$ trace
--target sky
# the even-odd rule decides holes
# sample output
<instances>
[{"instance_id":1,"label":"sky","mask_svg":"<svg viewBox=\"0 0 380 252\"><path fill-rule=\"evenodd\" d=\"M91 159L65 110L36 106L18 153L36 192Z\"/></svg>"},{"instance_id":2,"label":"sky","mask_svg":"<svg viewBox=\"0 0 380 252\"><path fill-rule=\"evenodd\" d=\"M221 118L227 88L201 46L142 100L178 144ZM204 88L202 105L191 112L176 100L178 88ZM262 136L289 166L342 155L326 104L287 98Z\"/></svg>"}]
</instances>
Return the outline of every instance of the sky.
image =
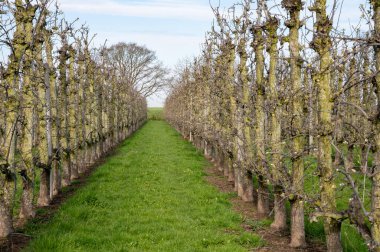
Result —
<instances>
[{"instance_id":1,"label":"sky","mask_svg":"<svg viewBox=\"0 0 380 252\"><path fill-rule=\"evenodd\" d=\"M170 68L174 68L179 61L185 59L189 59L200 54L200 47L204 40L206 32L209 31L213 20L213 15L210 5L209 0L58 0L60 6L65 16L69 20L74 20L79 17L81 23L85 23L89 26L92 33L97 35L94 41L95 46L102 45L107 38L107 44L110 45L119 42L134 42L138 44L143 45L156 52L158 58L162 61L164 65ZM357 22L361 14L359 8L359 4L366 4L368 0L344 0L340 20L340 25L348 28ZM160 93L148 98L148 107L162 107L165 99L165 93ZM220 4L221 8L228 7L239 0L220 0ZM210 0L213 5L218 5L219 0ZM327 0L328 4L332 5L333 0ZM280 0L275 1L279 4ZM306 0L309 4L310 0Z\"/></svg>"}]
</instances>

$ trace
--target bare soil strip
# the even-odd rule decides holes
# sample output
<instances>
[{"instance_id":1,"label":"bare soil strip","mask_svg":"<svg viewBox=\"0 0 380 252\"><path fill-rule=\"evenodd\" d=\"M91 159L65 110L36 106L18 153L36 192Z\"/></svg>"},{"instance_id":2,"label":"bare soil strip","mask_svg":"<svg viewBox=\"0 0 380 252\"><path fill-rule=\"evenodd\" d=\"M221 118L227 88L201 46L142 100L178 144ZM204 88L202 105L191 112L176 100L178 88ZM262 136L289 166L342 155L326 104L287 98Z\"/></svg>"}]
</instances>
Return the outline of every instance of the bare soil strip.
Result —
<instances>
[{"instance_id":1,"label":"bare soil strip","mask_svg":"<svg viewBox=\"0 0 380 252\"><path fill-rule=\"evenodd\" d=\"M326 251L325 245L314 241L308 241L308 247L301 249L296 249L289 247L290 239L290 232L276 232L268 228L263 228L252 230L252 226L247 223L261 219L257 216L255 208L255 204L251 202L245 202L236 196L230 199L234 210L243 216L244 221L242 224L245 230L249 230L255 233L260 235L266 242L266 246L253 251L264 252L322 252ZM217 187L221 192L226 193L235 193L233 183L228 181L224 176L222 172L218 168L218 167L214 162L214 165L206 170L208 176L206 178L209 183Z\"/></svg>"}]
</instances>

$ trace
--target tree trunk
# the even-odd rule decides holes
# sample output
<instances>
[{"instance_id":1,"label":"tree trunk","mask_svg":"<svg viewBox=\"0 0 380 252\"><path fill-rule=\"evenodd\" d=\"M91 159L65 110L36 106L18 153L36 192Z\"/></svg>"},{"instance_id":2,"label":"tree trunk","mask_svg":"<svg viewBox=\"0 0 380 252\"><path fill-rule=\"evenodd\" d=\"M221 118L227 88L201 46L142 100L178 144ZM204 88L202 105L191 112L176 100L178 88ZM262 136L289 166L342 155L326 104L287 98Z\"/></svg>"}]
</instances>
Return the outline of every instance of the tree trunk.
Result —
<instances>
[{"instance_id":1,"label":"tree trunk","mask_svg":"<svg viewBox=\"0 0 380 252\"><path fill-rule=\"evenodd\" d=\"M306 246L305 234L304 219L304 204L301 200L296 198L297 199L291 200L290 199L291 207L291 239L290 246L292 247L301 248Z\"/></svg>"},{"instance_id":2,"label":"tree trunk","mask_svg":"<svg viewBox=\"0 0 380 252\"><path fill-rule=\"evenodd\" d=\"M303 87L301 83L301 64L302 60L300 56L299 34L299 30L301 27L300 12L303 8L303 4L301 0L293 1L288 1L284 0L282 3L284 8L289 12L290 19L286 21L286 25L289 29L289 46L291 58L290 62L291 70L291 83L293 92L295 92L292 99L292 104L291 108L293 117L291 126L292 138L291 148L293 157L292 170L292 182L291 191L293 195L291 202L292 211L291 212L291 241L290 245L293 247L303 247L306 245L304 225L304 210L302 197L304 193L304 171L303 156L306 140L303 133L304 103L305 98L302 91Z\"/></svg>"},{"instance_id":3,"label":"tree trunk","mask_svg":"<svg viewBox=\"0 0 380 252\"><path fill-rule=\"evenodd\" d=\"M52 198L57 195L58 195L61 188L62 172L62 164L63 154L61 141L62 133L62 123L63 119L62 116L63 112L63 108L62 99L63 95L58 82L55 82L54 89L54 109L55 121L54 126L55 133L53 137L55 143L55 147L53 153L53 157L51 177L50 197Z\"/></svg>"},{"instance_id":4,"label":"tree trunk","mask_svg":"<svg viewBox=\"0 0 380 252\"><path fill-rule=\"evenodd\" d=\"M244 202L253 202L254 198L253 191L254 191L253 182L252 172L250 171L244 171L245 174L243 174L242 189L242 193L241 197Z\"/></svg>"},{"instance_id":5,"label":"tree trunk","mask_svg":"<svg viewBox=\"0 0 380 252\"><path fill-rule=\"evenodd\" d=\"M284 190L283 186L284 174L281 160L282 160L281 154L283 151L281 135L281 123L280 119L282 110L277 92L277 82L276 73L278 60L278 50L277 46L278 42L278 37L277 33L279 22L276 17L269 17L265 27L269 37L269 49L270 61L268 82L269 86L269 97L266 98L271 102L271 106L269 116L271 124L269 135L270 137L270 145L272 153L271 158L271 164L270 164L272 179L274 183L274 222L270 225L274 230L281 231L285 230L287 228L286 217L286 211L285 204L286 200L284 197Z\"/></svg>"},{"instance_id":6,"label":"tree trunk","mask_svg":"<svg viewBox=\"0 0 380 252\"><path fill-rule=\"evenodd\" d=\"M287 226L286 205L286 199L284 196L284 190L282 186L275 186L274 191L274 220L272 224L271 223L271 228L277 231L282 231L286 230Z\"/></svg>"},{"instance_id":7,"label":"tree trunk","mask_svg":"<svg viewBox=\"0 0 380 252\"><path fill-rule=\"evenodd\" d=\"M22 192L20 209L19 218L19 222L21 225L25 224L27 220L33 218L35 215L34 207L33 203L34 193L34 183L28 176L22 175L23 184L23 188Z\"/></svg>"},{"instance_id":8,"label":"tree trunk","mask_svg":"<svg viewBox=\"0 0 380 252\"><path fill-rule=\"evenodd\" d=\"M50 193L50 177L51 170L49 169L42 169L42 171L40 177L40 187L38 200L37 202L38 206L42 207L47 206L49 205L51 200Z\"/></svg>"},{"instance_id":9,"label":"tree trunk","mask_svg":"<svg viewBox=\"0 0 380 252\"><path fill-rule=\"evenodd\" d=\"M332 114L331 89L330 85L331 73L331 57L330 53L331 45L330 32L332 28L332 24L326 13L326 0L316 0L314 5L309 9L316 12L316 31L313 38L312 47L318 54L320 58L320 67L317 80L315 84L318 89L318 95L317 97L319 106L318 111L318 117L320 128L319 136L317 140L318 148L318 164L320 172L321 198L321 209L323 213L336 213L336 203L335 190L336 186L334 182L334 171L332 163L332 150L331 146L332 136ZM328 249L329 252L339 252L343 250L340 242L340 220L333 218L329 216L325 216L324 225Z\"/></svg>"},{"instance_id":10,"label":"tree trunk","mask_svg":"<svg viewBox=\"0 0 380 252\"><path fill-rule=\"evenodd\" d=\"M0 199L0 238L4 238L6 237L13 232L13 227L12 214L11 207L14 194L15 181L13 177L8 175L5 178L2 182L5 183L0 188L0 192L2 196Z\"/></svg>"},{"instance_id":11,"label":"tree trunk","mask_svg":"<svg viewBox=\"0 0 380 252\"><path fill-rule=\"evenodd\" d=\"M54 114L52 98L54 97L55 81L55 76L52 52L53 49L49 31L45 30L44 33L45 43L46 43L45 47L47 62L44 67L45 67L44 89L45 97L45 129L41 129L41 134L46 136L42 138L43 140L40 146L41 162L40 168L42 169L41 173L40 186L39 196L37 202L38 206L46 206L50 204L51 199L50 195L51 183L51 170L53 159L53 118Z\"/></svg>"},{"instance_id":12,"label":"tree trunk","mask_svg":"<svg viewBox=\"0 0 380 252\"><path fill-rule=\"evenodd\" d=\"M268 186L263 176L259 175L258 178L258 186L257 205L257 212L260 217L267 217L270 211L269 206L269 191Z\"/></svg>"},{"instance_id":13,"label":"tree trunk","mask_svg":"<svg viewBox=\"0 0 380 252\"><path fill-rule=\"evenodd\" d=\"M20 118L23 116L21 103L24 83L20 76L23 71L21 69L23 57L27 48L26 37L30 38L30 34L27 34L30 27L30 23L24 27L24 23L29 14L25 11L31 11L24 8L23 0L15 0L16 9L14 15L16 25L16 29L14 33L14 38L12 46L13 50L9 60L6 82L9 87L7 94L6 106L5 135L3 143L0 147L0 238L6 238L13 230L13 203L16 185L16 170L19 165L19 158L16 154L18 139L20 134L19 129Z\"/></svg>"},{"instance_id":14,"label":"tree trunk","mask_svg":"<svg viewBox=\"0 0 380 252\"><path fill-rule=\"evenodd\" d=\"M372 188L372 196L371 207L373 219L372 228L371 230L372 238L374 241L373 247L375 248L373 251L380 252L380 102L379 104L380 98L380 46L378 43L374 45L376 65L375 73L376 73L375 81L376 79L376 84L375 88L378 102L377 107L377 112L376 119L374 122L374 126L375 134L374 138L376 146L376 150L374 154L374 172ZM374 37L375 41L379 41L380 37L380 5L379 1L372 0L371 2L374 12L373 16L374 24Z\"/></svg>"},{"instance_id":15,"label":"tree trunk","mask_svg":"<svg viewBox=\"0 0 380 252\"><path fill-rule=\"evenodd\" d=\"M264 71L264 57L263 53L264 49L264 43L263 36L261 28L255 27L253 30L253 35L255 40L252 44L254 48L255 53L256 73L256 86L255 115L256 117L255 124L256 152L255 155L256 159L255 162L257 166L257 171L259 174L259 181L257 209L260 216L268 216L270 212L269 209L269 192L268 187L265 181L263 176L266 172L265 165L266 167L265 132L265 111L264 113L265 102ZM259 0L257 4L258 4L258 23L262 22L261 21L261 17L263 4L263 0Z\"/></svg>"},{"instance_id":16,"label":"tree trunk","mask_svg":"<svg viewBox=\"0 0 380 252\"><path fill-rule=\"evenodd\" d=\"M232 158L229 158L228 163L228 181L230 182L234 182L235 180L235 175L234 171L233 162Z\"/></svg>"},{"instance_id":17,"label":"tree trunk","mask_svg":"<svg viewBox=\"0 0 380 252\"><path fill-rule=\"evenodd\" d=\"M24 62L24 91L22 99L22 103L24 118L23 123L22 134L20 138L21 144L21 151L23 154L23 162L20 166L20 172L22 180L22 193L19 217L19 222L24 223L35 215L33 203L34 182L31 180L34 178L35 166L33 161L36 157L34 145L37 129L35 123L35 119L37 111L36 105L34 104L36 99L33 97L33 93L36 93L36 89L32 85L30 78L31 71L30 66L31 62L28 63ZM25 58L30 61L31 52L27 49Z\"/></svg>"},{"instance_id":18,"label":"tree trunk","mask_svg":"<svg viewBox=\"0 0 380 252\"><path fill-rule=\"evenodd\" d=\"M240 186L242 190L240 195L245 202L253 202L253 186L252 171L254 159L253 156L253 149L252 147L250 117L251 116L250 101L251 94L249 85L247 64L248 56L246 51L246 47L247 43L245 38L241 38L238 45L238 49L240 60L238 70L239 68L239 81L241 86L240 88L242 93L241 96L241 100L238 113L240 115L238 119L242 126L238 130L238 137L241 142L238 146L240 152L243 152L238 155L239 161L242 165L241 170ZM242 29L245 33L247 28L243 24Z\"/></svg>"},{"instance_id":19,"label":"tree trunk","mask_svg":"<svg viewBox=\"0 0 380 252\"><path fill-rule=\"evenodd\" d=\"M37 82L30 80L33 74L32 67L33 56L37 56L32 50L32 46L28 46L25 50L23 61L22 78L22 94L20 98L22 113L22 127L20 141L21 150L23 162L20 163L19 172L22 178L23 188L19 218L20 223L24 223L27 219L31 218L35 215L33 203L33 181L35 170L35 166L33 160L37 157L35 145L38 127L38 120L37 107L39 99L38 96ZM23 22L24 28L24 42L28 45L32 45L33 41L33 20L37 7L29 4L23 11L23 15L27 17Z\"/></svg>"},{"instance_id":20,"label":"tree trunk","mask_svg":"<svg viewBox=\"0 0 380 252\"><path fill-rule=\"evenodd\" d=\"M88 123L86 114L87 110L87 96L86 92L88 84L87 77L86 69L85 65L86 61L86 57L82 51L79 61L80 75L80 84L79 88L80 92L80 111L81 119L80 117L81 123L81 149L80 156L81 164L79 172L83 174L87 170L88 164L88 147L87 131L88 127L87 125Z\"/></svg>"},{"instance_id":21,"label":"tree trunk","mask_svg":"<svg viewBox=\"0 0 380 252\"><path fill-rule=\"evenodd\" d=\"M64 31L61 36L61 40L62 46L59 52L59 69L60 77L59 75L60 85L60 95L59 99L60 115L61 124L60 127L60 138L61 158L62 178L61 183L62 187L70 186L71 172L71 161L70 138L70 128L69 94L68 90L69 86L69 83L67 79L67 60L69 57L67 39Z\"/></svg>"},{"instance_id":22,"label":"tree trunk","mask_svg":"<svg viewBox=\"0 0 380 252\"><path fill-rule=\"evenodd\" d=\"M79 174L78 169L79 165L78 160L78 151L79 153L78 147L79 147L78 143L79 139L78 140L79 134L77 132L79 128L78 112L77 111L79 106L77 85L75 77L75 64L76 54L74 49L70 47L70 52L69 75L70 80L69 89L69 111L70 119L69 128L70 126L69 133L69 138L71 139L70 143L71 155L71 163L70 182L78 178L79 178Z\"/></svg>"}]
</instances>

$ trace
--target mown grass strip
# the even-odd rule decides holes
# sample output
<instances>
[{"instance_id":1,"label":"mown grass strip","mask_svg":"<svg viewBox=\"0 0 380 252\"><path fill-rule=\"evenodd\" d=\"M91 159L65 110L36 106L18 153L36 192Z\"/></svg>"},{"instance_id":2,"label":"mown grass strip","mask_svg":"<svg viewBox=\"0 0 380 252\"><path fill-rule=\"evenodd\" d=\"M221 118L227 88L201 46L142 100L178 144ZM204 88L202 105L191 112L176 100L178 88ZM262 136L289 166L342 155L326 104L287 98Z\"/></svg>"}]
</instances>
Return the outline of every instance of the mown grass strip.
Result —
<instances>
[{"instance_id":1,"label":"mown grass strip","mask_svg":"<svg viewBox=\"0 0 380 252\"><path fill-rule=\"evenodd\" d=\"M141 130L123 144L119 150L89 178L87 185L79 190L74 196L65 202L55 216L46 223L39 221L30 223L26 230L34 237L26 251L246 251L263 243L258 236L244 231L241 226L242 218L231 209L228 195L219 192L204 180L204 168L208 163L191 145L183 140L165 121L149 121Z\"/></svg>"}]
</instances>

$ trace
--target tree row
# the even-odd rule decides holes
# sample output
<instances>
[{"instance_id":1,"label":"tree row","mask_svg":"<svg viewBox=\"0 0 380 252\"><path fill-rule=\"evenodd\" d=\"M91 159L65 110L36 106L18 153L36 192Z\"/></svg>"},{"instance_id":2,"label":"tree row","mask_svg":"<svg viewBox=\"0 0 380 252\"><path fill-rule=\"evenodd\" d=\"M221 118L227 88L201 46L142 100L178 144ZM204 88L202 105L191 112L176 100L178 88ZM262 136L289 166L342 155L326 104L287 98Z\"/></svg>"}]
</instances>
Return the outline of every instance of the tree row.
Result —
<instances>
[{"instance_id":1,"label":"tree row","mask_svg":"<svg viewBox=\"0 0 380 252\"><path fill-rule=\"evenodd\" d=\"M291 236L290 247L302 247L306 245L305 221L323 221L328 251L335 252L342 251L341 228L343 224L355 228L371 251L380 251L380 44L380 1L372 0L358 11L359 24L348 33L339 26L339 1L314 0L309 7L300 0L282 0L280 6L260 0L254 2L246 0L224 11L214 8L216 22L208 33L200 56L180 67L173 87L165 105L165 115L169 122L188 139L216 161L228 180L233 182L238 195L245 201L253 201L259 214L263 217L273 214L272 228L279 231L290 229ZM290 217L285 209L290 205ZM290 228L286 222L290 218Z\"/></svg>"},{"instance_id":2,"label":"tree row","mask_svg":"<svg viewBox=\"0 0 380 252\"><path fill-rule=\"evenodd\" d=\"M1 40L0 44L3 55L10 55L1 59L0 77L0 237L5 237L12 232L15 221L21 224L33 217L37 206L48 206L54 197L60 192L61 188L67 186L100 160L104 155L139 128L147 118L147 106L145 97L126 77L126 73L122 73L112 55L112 48L102 47L97 49L91 47L93 38L85 25L75 29L75 21L71 24L65 20L53 1L40 1L16 0L14 1L0 1L1 11Z\"/></svg>"}]
</instances>

